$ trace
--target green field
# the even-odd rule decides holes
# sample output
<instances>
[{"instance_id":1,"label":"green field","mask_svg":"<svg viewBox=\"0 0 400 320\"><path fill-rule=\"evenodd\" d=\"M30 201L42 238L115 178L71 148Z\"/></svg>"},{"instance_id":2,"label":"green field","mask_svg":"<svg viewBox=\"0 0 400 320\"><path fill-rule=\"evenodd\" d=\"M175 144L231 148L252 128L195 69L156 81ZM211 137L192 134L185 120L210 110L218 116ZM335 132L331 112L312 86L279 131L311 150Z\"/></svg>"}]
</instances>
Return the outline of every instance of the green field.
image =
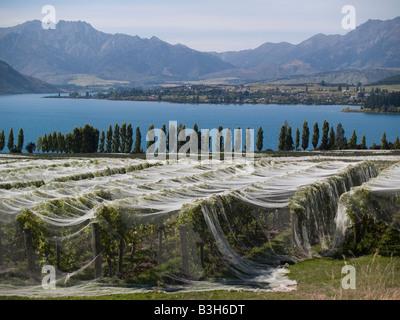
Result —
<instances>
[{"instance_id":1,"label":"green field","mask_svg":"<svg viewBox=\"0 0 400 320\"><path fill-rule=\"evenodd\" d=\"M376 254L357 258L345 257L337 259L327 258L316 258L298 263L289 267L290 272L289 279L297 281L297 290L290 292L263 292L241 291L203 291L199 292L163 293L162 288L150 293L121 294L91 297L70 297L56 298L60 300L396 300L400 299L400 257L383 257ZM342 285L342 280L345 275L341 273L343 268L346 264L356 267L356 289L343 290ZM0 297L0 300L25 299L20 297Z\"/></svg>"}]
</instances>

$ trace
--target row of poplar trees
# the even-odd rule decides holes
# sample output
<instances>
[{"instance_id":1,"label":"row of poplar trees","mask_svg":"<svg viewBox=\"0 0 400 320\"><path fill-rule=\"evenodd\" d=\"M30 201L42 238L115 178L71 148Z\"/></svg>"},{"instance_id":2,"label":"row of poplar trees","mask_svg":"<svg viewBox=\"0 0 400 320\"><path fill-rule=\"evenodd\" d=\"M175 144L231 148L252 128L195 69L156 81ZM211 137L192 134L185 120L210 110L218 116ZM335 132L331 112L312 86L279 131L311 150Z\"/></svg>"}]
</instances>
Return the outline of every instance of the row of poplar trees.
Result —
<instances>
[{"instance_id":1,"label":"row of poplar trees","mask_svg":"<svg viewBox=\"0 0 400 320\"><path fill-rule=\"evenodd\" d=\"M357 145L356 144L357 139L354 131L351 139L348 143L344 129L341 123L338 124L335 133L334 127L329 125L329 122L325 120L323 124L321 140L320 139L320 131L318 122L315 122L313 129L313 133L311 137L311 144L314 149L325 150L355 149ZM298 150L300 146L304 150L308 149L310 144L310 129L307 121L304 121L303 125L302 134L300 134L300 129L297 128L295 136L295 140L293 140L292 131L292 127L286 122L282 125L279 136L279 142L278 147L279 151L287 151ZM366 140L364 135L362 139L361 149L366 149Z\"/></svg>"},{"instance_id":2,"label":"row of poplar trees","mask_svg":"<svg viewBox=\"0 0 400 320\"><path fill-rule=\"evenodd\" d=\"M354 130L350 139L347 140L344 129L341 123L338 124L335 132L333 125L331 127L326 119L323 123L321 141L320 138L320 131L318 123L316 122L313 127L313 133L311 137L311 143L314 149L323 150L361 149L367 149L365 134L362 137L361 144L358 144L356 131ZM299 150L300 145L303 150L308 149L310 141L310 130L308 126L308 122L304 120L302 133L300 136L300 129L297 127L295 138L295 142L293 139L291 126L286 122L282 125L279 136L279 142L278 147L279 151L286 151ZM381 141L381 145L379 149L400 149L400 143L398 136L393 144L388 142L386 138L386 134L384 131ZM371 149L377 149L375 142Z\"/></svg>"},{"instance_id":3,"label":"row of poplar trees","mask_svg":"<svg viewBox=\"0 0 400 320\"><path fill-rule=\"evenodd\" d=\"M131 124L123 123L120 127L117 123L114 128L110 125L107 132L102 131L102 132L88 124L87 124L82 128L75 127L73 131L66 134L65 135L60 132L54 132L38 138L36 147L38 152L77 153L94 153L98 152L103 153L129 153L133 150L134 153L138 153L142 151L140 146L141 144L141 134L139 126L136 129L136 141L133 149L133 129Z\"/></svg>"},{"instance_id":4,"label":"row of poplar trees","mask_svg":"<svg viewBox=\"0 0 400 320\"><path fill-rule=\"evenodd\" d=\"M17 143L15 146L14 141L14 135L13 128L11 128L8 137L7 144L7 148L8 148L10 152L14 152L21 153L23 148L24 142L24 132L22 128L20 130L17 137ZM5 147L5 141L6 139L4 130L3 129L0 133L0 153Z\"/></svg>"}]
</instances>

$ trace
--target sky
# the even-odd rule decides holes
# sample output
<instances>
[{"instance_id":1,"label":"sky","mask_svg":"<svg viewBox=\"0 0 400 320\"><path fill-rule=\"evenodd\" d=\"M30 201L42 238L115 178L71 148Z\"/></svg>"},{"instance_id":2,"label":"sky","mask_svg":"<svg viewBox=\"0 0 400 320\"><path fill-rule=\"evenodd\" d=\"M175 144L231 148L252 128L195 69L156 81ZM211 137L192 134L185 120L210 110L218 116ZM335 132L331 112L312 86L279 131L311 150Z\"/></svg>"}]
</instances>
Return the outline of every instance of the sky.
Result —
<instances>
[{"instance_id":1,"label":"sky","mask_svg":"<svg viewBox=\"0 0 400 320\"><path fill-rule=\"evenodd\" d=\"M255 48L266 42L286 42L297 44L318 33L331 34L346 34L349 30L342 29L342 21L346 14L342 14L342 9L346 4L355 7L356 26L358 26L370 19L388 20L400 16L400 0L284 0L212 0L129 0L91 0L87 1L71 0L67 1L55 0L0 0L0 27L14 26L29 20L42 20L46 15L41 13L44 5L54 5L57 20L78 21L86 21L96 29L110 34L121 33L148 38L155 36L172 44L180 43L200 51L236 51Z\"/></svg>"}]
</instances>

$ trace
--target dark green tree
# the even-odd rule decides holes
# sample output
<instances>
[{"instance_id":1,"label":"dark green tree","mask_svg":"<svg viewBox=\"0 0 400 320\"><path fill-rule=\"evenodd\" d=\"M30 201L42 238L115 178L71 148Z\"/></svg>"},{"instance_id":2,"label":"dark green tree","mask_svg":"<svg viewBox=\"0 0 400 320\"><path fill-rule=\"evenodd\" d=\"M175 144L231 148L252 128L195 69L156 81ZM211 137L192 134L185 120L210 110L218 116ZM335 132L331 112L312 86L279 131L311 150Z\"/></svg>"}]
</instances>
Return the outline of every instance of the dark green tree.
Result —
<instances>
[{"instance_id":1,"label":"dark green tree","mask_svg":"<svg viewBox=\"0 0 400 320\"><path fill-rule=\"evenodd\" d=\"M85 124L84 128L80 128L81 136L81 153L96 153L98 149L99 140L99 136L100 134L98 129L88 124Z\"/></svg>"},{"instance_id":2,"label":"dark green tree","mask_svg":"<svg viewBox=\"0 0 400 320\"><path fill-rule=\"evenodd\" d=\"M291 126L288 126L286 137L285 150L288 151L293 151L294 149L294 143L292 135L292 130Z\"/></svg>"},{"instance_id":3,"label":"dark green tree","mask_svg":"<svg viewBox=\"0 0 400 320\"><path fill-rule=\"evenodd\" d=\"M130 153L132 151L133 143L133 128L131 122L127 127L126 134L126 138L125 153Z\"/></svg>"},{"instance_id":4,"label":"dark green tree","mask_svg":"<svg viewBox=\"0 0 400 320\"><path fill-rule=\"evenodd\" d=\"M36 150L36 146L35 143L31 142L29 142L26 146L25 148L27 152L31 154Z\"/></svg>"},{"instance_id":5,"label":"dark green tree","mask_svg":"<svg viewBox=\"0 0 400 320\"><path fill-rule=\"evenodd\" d=\"M393 148L396 150L399 150L400 148L400 141L398 136L397 136L395 141L394 144Z\"/></svg>"},{"instance_id":6,"label":"dark green tree","mask_svg":"<svg viewBox=\"0 0 400 320\"><path fill-rule=\"evenodd\" d=\"M126 123L124 123L121 125L120 132L120 139L121 143L120 147L121 153L125 153L126 146L127 140L127 127Z\"/></svg>"},{"instance_id":7,"label":"dark green tree","mask_svg":"<svg viewBox=\"0 0 400 320\"><path fill-rule=\"evenodd\" d=\"M329 133L329 139L328 148L329 150L333 150L335 148L336 136L333 126L332 125Z\"/></svg>"},{"instance_id":8,"label":"dark green tree","mask_svg":"<svg viewBox=\"0 0 400 320\"><path fill-rule=\"evenodd\" d=\"M52 136L52 146L51 150L53 153L57 151L58 150L58 146L57 135L56 131L53 131Z\"/></svg>"},{"instance_id":9,"label":"dark green tree","mask_svg":"<svg viewBox=\"0 0 400 320\"><path fill-rule=\"evenodd\" d=\"M328 150L329 148L329 124L325 119L324 121L322 131L322 135L320 149L323 150Z\"/></svg>"},{"instance_id":10,"label":"dark green tree","mask_svg":"<svg viewBox=\"0 0 400 320\"><path fill-rule=\"evenodd\" d=\"M9 149L10 153L11 151L14 147L14 138L13 129L11 128L8 136L8 140L7 147Z\"/></svg>"},{"instance_id":11,"label":"dark green tree","mask_svg":"<svg viewBox=\"0 0 400 320\"><path fill-rule=\"evenodd\" d=\"M47 133L46 135L45 133L42 139L42 152L45 153L49 152L48 143Z\"/></svg>"},{"instance_id":12,"label":"dark green tree","mask_svg":"<svg viewBox=\"0 0 400 320\"><path fill-rule=\"evenodd\" d=\"M295 150L297 151L299 149L300 143L300 130L297 126L296 134L295 143Z\"/></svg>"},{"instance_id":13,"label":"dark green tree","mask_svg":"<svg viewBox=\"0 0 400 320\"><path fill-rule=\"evenodd\" d=\"M302 137L302 146L303 150L306 150L309 146L309 141L310 131L308 126L308 122L306 121L305 120L303 124Z\"/></svg>"},{"instance_id":14,"label":"dark green tree","mask_svg":"<svg viewBox=\"0 0 400 320\"><path fill-rule=\"evenodd\" d=\"M139 125L136 129L136 135L135 142L134 146L133 153L137 154L141 152L141 142L142 138L140 130L140 129Z\"/></svg>"},{"instance_id":15,"label":"dark green tree","mask_svg":"<svg viewBox=\"0 0 400 320\"><path fill-rule=\"evenodd\" d=\"M65 152L67 153L71 153L73 152L74 142L74 137L72 133L70 132L68 132L65 136Z\"/></svg>"},{"instance_id":16,"label":"dark green tree","mask_svg":"<svg viewBox=\"0 0 400 320\"><path fill-rule=\"evenodd\" d=\"M281 127L280 133L279 136L278 150L280 151L284 151L286 150L287 132L288 127L287 126L287 122L285 122Z\"/></svg>"},{"instance_id":17,"label":"dark green tree","mask_svg":"<svg viewBox=\"0 0 400 320\"><path fill-rule=\"evenodd\" d=\"M77 127L76 126L73 130L73 134L72 132L73 137L72 152L78 154L76 153L81 153L82 147L82 139L81 130Z\"/></svg>"},{"instance_id":18,"label":"dark green tree","mask_svg":"<svg viewBox=\"0 0 400 320\"><path fill-rule=\"evenodd\" d=\"M220 125L218 127L218 135L216 143L216 146L220 145L219 146L219 152L223 152L224 150L224 142L223 131L223 127L224 126ZM217 152L218 150L218 146L216 150Z\"/></svg>"},{"instance_id":19,"label":"dark green tree","mask_svg":"<svg viewBox=\"0 0 400 320\"><path fill-rule=\"evenodd\" d=\"M113 130L112 148L112 152L115 153L119 153L120 151L120 128L118 124L115 124L114 131Z\"/></svg>"},{"instance_id":20,"label":"dark green tree","mask_svg":"<svg viewBox=\"0 0 400 320\"><path fill-rule=\"evenodd\" d=\"M366 142L366 138L365 133L362 138L361 147L361 149L365 149L363 150L367 149Z\"/></svg>"},{"instance_id":21,"label":"dark green tree","mask_svg":"<svg viewBox=\"0 0 400 320\"><path fill-rule=\"evenodd\" d=\"M3 129L0 133L0 152L4 149L5 145L5 136L4 131Z\"/></svg>"},{"instance_id":22,"label":"dark green tree","mask_svg":"<svg viewBox=\"0 0 400 320\"><path fill-rule=\"evenodd\" d=\"M352 135L348 142L348 147L349 149L353 149L353 150L357 148L357 138L356 131L354 130Z\"/></svg>"},{"instance_id":23,"label":"dark green tree","mask_svg":"<svg viewBox=\"0 0 400 320\"><path fill-rule=\"evenodd\" d=\"M60 132L57 135L57 149L56 151L61 153L65 152L65 139L64 135Z\"/></svg>"},{"instance_id":24,"label":"dark green tree","mask_svg":"<svg viewBox=\"0 0 400 320\"><path fill-rule=\"evenodd\" d=\"M319 127L317 122L315 122L313 129L312 144L315 150L317 148L319 140Z\"/></svg>"},{"instance_id":25,"label":"dark green tree","mask_svg":"<svg viewBox=\"0 0 400 320\"><path fill-rule=\"evenodd\" d=\"M52 134L49 133L47 136L47 152L51 152L51 149L52 151L53 145Z\"/></svg>"},{"instance_id":26,"label":"dark green tree","mask_svg":"<svg viewBox=\"0 0 400 320\"><path fill-rule=\"evenodd\" d=\"M40 152L42 149L42 138L40 135L37 140L36 147L37 147L37 151Z\"/></svg>"},{"instance_id":27,"label":"dark green tree","mask_svg":"<svg viewBox=\"0 0 400 320\"><path fill-rule=\"evenodd\" d=\"M263 143L264 135L262 127L260 126L257 132L256 147L258 151L262 151L263 147Z\"/></svg>"},{"instance_id":28,"label":"dark green tree","mask_svg":"<svg viewBox=\"0 0 400 320\"><path fill-rule=\"evenodd\" d=\"M341 123L340 122L337 126L336 133L335 141L335 145L337 149L343 149L347 147L347 140L345 136L345 132Z\"/></svg>"},{"instance_id":29,"label":"dark green tree","mask_svg":"<svg viewBox=\"0 0 400 320\"><path fill-rule=\"evenodd\" d=\"M386 137L386 132L384 132L381 140L381 148L382 150L386 150L389 149L389 145Z\"/></svg>"},{"instance_id":30,"label":"dark green tree","mask_svg":"<svg viewBox=\"0 0 400 320\"><path fill-rule=\"evenodd\" d=\"M106 153L112 153L113 134L113 130L111 125L109 125L109 128L106 134Z\"/></svg>"},{"instance_id":31,"label":"dark green tree","mask_svg":"<svg viewBox=\"0 0 400 320\"><path fill-rule=\"evenodd\" d=\"M22 128L21 128L18 134L17 139L17 148L21 153L23 148L24 142L24 133Z\"/></svg>"},{"instance_id":32,"label":"dark green tree","mask_svg":"<svg viewBox=\"0 0 400 320\"><path fill-rule=\"evenodd\" d=\"M99 151L100 153L104 153L105 149L105 134L104 129L101 133L100 138Z\"/></svg>"}]
</instances>

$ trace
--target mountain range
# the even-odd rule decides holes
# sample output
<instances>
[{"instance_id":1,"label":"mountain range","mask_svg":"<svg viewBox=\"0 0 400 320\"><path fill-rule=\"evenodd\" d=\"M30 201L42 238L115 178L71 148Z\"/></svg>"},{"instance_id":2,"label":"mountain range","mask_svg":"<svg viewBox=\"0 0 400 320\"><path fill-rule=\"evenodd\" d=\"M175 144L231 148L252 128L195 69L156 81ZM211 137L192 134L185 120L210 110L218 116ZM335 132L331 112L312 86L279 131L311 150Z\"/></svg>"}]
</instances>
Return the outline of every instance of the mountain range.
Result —
<instances>
[{"instance_id":1,"label":"mountain range","mask_svg":"<svg viewBox=\"0 0 400 320\"><path fill-rule=\"evenodd\" d=\"M120 85L133 86L191 82L223 82L237 83L286 79L297 79L301 76L317 75L322 79L326 76L334 83L340 79L340 83L347 79L347 74L351 75L352 82L370 83L400 73L400 17L390 20L370 20L344 35L328 35L318 34L296 45L284 42L280 43L266 43L255 49L235 52L209 53L196 51L180 44L172 45L155 37L148 39L121 34L108 34L94 29L90 24L80 21L71 22L59 21L55 29L43 29L40 21L29 21L17 26L0 29L0 59L5 61L18 71L26 75L35 77L55 85L79 84L83 85Z\"/></svg>"},{"instance_id":2,"label":"mountain range","mask_svg":"<svg viewBox=\"0 0 400 320\"><path fill-rule=\"evenodd\" d=\"M5 62L0 60L0 94L9 94L32 93L41 93L60 92L57 88L41 80L37 79L33 77L23 75L18 72Z\"/></svg>"}]
</instances>

